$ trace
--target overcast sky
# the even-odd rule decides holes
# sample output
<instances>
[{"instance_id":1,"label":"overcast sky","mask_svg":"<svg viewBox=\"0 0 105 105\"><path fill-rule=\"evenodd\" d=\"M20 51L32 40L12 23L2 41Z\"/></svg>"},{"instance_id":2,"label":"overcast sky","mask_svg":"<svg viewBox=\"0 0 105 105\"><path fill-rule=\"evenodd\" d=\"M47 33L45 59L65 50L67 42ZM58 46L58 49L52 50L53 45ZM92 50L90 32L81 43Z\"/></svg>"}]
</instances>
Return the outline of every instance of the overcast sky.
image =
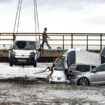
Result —
<instances>
[{"instance_id":1,"label":"overcast sky","mask_svg":"<svg viewBox=\"0 0 105 105\"><path fill-rule=\"evenodd\" d=\"M38 11L39 23L39 28L40 32L43 32L43 28L46 27L48 28L48 32L89 32L97 32L101 33L105 32L105 12L104 14L105 6L105 0L36 0L37 2ZM13 28L15 19L16 12L18 0L0 0L0 32L13 32ZM35 0L23 0L22 6L22 10L21 14L20 23L19 32L34 32L34 8L33 1Z\"/></svg>"}]
</instances>

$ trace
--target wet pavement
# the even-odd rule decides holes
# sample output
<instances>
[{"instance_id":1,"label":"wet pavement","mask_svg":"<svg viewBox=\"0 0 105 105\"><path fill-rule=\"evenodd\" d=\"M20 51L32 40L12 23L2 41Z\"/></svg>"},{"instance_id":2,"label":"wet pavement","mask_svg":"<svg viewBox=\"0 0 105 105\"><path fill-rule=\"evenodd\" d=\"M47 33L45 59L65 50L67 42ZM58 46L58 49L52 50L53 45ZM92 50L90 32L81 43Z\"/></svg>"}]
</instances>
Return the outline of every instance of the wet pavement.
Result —
<instances>
[{"instance_id":1,"label":"wet pavement","mask_svg":"<svg viewBox=\"0 0 105 105\"><path fill-rule=\"evenodd\" d=\"M65 83L61 83L51 84L46 81L46 79L42 78L44 79L39 78L32 80L26 80L23 78L14 78L16 79L1 80L0 83L0 105L105 105L105 85L97 86L86 86L88 87L70 85ZM4 69L3 75L3 77L7 70L8 69L12 69L10 73L8 74L6 74L6 76L10 75L15 69L19 69L23 76L24 73L28 73L29 71L30 70L34 70L29 72L31 72L34 73L35 70L37 73L40 68L43 70L49 65L47 64L38 64L38 68L28 67L24 68L24 72L20 70L20 68L16 67L11 68L6 64L2 63L4 64L0 64L1 69L2 67L2 72ZM46 74L41 76L46 76L50 73ZM37 76L37 77L42 75L40 74L35 76Z\"/></svg>"},{"instance_id":2,"label":"wet pavement","mask_svg":"<svg viewBox=\"0 0 105 105\"><path fill-rule=\"evenodd\" d=\"M0 82L0 105L105 105L105 86L97 86L81 87L73 86L66 84L51 84L44 81L25 81L21 80L19 81L10 81Z\"/></svg>"}]
</instances>

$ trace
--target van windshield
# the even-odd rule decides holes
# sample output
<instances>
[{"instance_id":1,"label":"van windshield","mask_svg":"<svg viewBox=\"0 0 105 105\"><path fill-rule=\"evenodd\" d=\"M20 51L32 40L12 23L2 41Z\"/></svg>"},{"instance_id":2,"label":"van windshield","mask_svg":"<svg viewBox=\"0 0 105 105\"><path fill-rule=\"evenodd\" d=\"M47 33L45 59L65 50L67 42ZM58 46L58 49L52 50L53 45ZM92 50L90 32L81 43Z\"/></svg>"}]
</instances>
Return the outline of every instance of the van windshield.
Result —
<instances>
[{"instance_id":1,"label":"van windshield","mask_svg":"<svg viewBox=\"0 0 105 105\"><path fill-rule=\"evenodd\" d=\"M36 49L36 45L35 41L15 41L13 47L13 49L21 49L24 50L22 49L27 50L32 50Z\"/></svg>"},{"instance_id":2,"label":"van windshield","mask_svg":"<svg viewBox=\"0 0 105 105\"><path fill-rule=\"evenodd\" d=\"M54 67L55 70L59 70L60 71L64 70L64 57L60 58L59 57Z\"/></svg>"}]
</instances>

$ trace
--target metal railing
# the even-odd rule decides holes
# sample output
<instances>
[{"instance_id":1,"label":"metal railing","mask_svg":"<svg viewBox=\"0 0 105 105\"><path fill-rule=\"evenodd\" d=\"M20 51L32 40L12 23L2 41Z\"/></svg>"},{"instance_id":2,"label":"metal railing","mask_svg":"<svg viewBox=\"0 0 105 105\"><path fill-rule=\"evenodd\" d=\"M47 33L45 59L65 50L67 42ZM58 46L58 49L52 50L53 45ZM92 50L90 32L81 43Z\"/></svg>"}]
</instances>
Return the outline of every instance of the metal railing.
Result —
<instances>
[{"instance_id":1,"label":"metal railing","mask_svg":"<svg viewBox=\"0 0 105 105\"><path fill-rule=\"evenodd\" d=\"M48 33L48 36L51 38L48 38L48 41L50 45L52 48L53 49L62 48L60 49L65 50L69 48L77 48L75 47L83 48L87 50L101 50L105 45L105 33ZM13 38L14 40L13 36L15 36L23 39L25 38L29 39L27 38L37 38L40 42L41 45L42 41L42 33L0 33L0 49L9 49L9 48L13 42ZM46 45L45 48L46 49L47 49Z\"/></svg>"}]
</instances>

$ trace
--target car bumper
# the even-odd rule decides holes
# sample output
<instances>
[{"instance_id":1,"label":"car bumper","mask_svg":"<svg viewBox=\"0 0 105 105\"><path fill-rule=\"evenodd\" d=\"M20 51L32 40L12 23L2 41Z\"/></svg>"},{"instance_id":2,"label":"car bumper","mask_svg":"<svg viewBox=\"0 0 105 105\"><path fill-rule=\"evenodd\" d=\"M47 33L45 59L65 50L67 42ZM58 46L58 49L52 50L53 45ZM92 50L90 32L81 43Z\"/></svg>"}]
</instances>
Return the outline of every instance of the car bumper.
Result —
<instances>
[{"instance_id":1,"label":"car bumper","mask_svg":"<svg viewBox=\"0 0 105 105\"><path fill-rule=\"evenodd\" d=\"M67 75L67 79L69 80L71 84L77 85L78 78L74 75Z\"/></svg>"},{"instance_id":2,"label":"car bumper","mask_svg":"<svg viewBox=\"0 0 105 105\"><path fill-rule=\"evenodd\" d=\"M69 83L69 80L60 78L61 77L57 77L55 78L49 77L49 82L56 83Z\"/></svg>"},{"instance_id":3,"label":"car bumper","mask_svg":"<svg viewBox=\"0 0 105 105\"><path fill-rule=\"evenodd\" d=\"M34 64L35 61L34 58L19 58L11 57L10 60L12 62L15 64Z\"/></svg>"}]
</instances>

